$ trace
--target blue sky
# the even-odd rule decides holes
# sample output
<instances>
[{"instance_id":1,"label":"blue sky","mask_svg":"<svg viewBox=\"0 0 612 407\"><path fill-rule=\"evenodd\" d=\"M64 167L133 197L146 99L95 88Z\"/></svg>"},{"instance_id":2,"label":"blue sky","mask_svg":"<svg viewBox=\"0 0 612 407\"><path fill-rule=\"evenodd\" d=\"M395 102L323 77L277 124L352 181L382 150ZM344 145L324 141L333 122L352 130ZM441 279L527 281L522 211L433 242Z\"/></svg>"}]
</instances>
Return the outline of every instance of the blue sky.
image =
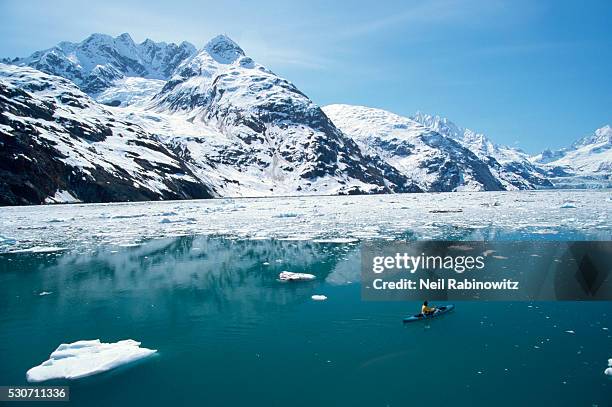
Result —
<instances>
[{"instance_id":1,"label":"blue sky","mask_svg":"<svg viewBox=\"0 0 612 407\"><path fill-rule=\"evenodd\" d=\"M560 148L606 124L612 124L612 3L608 1L487 0L371 1L218 1L174 0L121 1L109 0L97 2L0 0L0 56L25 56L36 50L50 47L63 40L80 41L94 31L116 35L128 31L135 40L178 41L187 40L200 47L215 34L225 33L239 43L251 57L293 82L318 104L345 103L383 108L405 116L419 111L446 116L460 125L483 132L499 143L518 146L529 152L537 152L547 147Z\"/></svg>"}]
</instances>

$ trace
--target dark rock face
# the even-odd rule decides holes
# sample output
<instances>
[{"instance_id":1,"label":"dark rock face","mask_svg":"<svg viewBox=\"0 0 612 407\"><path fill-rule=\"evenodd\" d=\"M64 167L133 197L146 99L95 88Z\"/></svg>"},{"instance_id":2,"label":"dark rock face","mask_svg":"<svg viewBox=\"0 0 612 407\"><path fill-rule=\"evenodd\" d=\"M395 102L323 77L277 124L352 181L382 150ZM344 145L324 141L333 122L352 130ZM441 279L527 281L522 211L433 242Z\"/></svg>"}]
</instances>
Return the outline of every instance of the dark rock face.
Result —
<instances>
[{"instance_id":1,"label":"dark rock face","mask_svg":"<svg viewBox=\"0 0 612 407\"><path fill-rule=\"evenodd\" d=\"M552 188L553 184L547 179L544 171L531 163L524 161L516 161L500 164L494 157L488 157L483 161L491 168L496 169L499 173L508 174L505 178L509 183L519 189L529 189Z\"/></svg>"},{"instance_id":2,"label":"dark rock face","mask_svg":"<svg viewBox=\"0 0 612 407\"><path fill-rule=\"evenodd\" d=\"M432 160L427 160L423 163L430 173L438 173L438 179L430 186L434 191L445 192L453 191L462 185L463 174L468 172L472 178L481 184L484 190L491 191L500 191L505 189L499 180L491 174L488 166L484 163L473 153L454 140L435 132L431 132L420 137L423 142L430 147L438 149L443 155L442 162L439 158Z\"/></svg>"}]
</instances>

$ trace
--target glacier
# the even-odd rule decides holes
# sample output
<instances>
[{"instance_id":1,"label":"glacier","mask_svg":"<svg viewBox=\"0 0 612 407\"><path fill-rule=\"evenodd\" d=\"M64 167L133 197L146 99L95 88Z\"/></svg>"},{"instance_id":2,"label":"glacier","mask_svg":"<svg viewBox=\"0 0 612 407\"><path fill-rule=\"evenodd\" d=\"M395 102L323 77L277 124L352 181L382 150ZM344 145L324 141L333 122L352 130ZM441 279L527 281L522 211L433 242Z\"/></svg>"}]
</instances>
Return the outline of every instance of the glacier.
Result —
<instances>
[{"instance_id":1,"label":"glacier","mask_svg":"<svg viewBox=\"0 0 612 407\"><path fill-rule=\"evenodd\" d=\"M598 129L591 135L586 136L580 139L567 148L555 151L547 150L530 158L533 162L539 164L546 172L552 183L561 188L612 188L612 128L609 124Z\"/></svg>"}]
</instances>

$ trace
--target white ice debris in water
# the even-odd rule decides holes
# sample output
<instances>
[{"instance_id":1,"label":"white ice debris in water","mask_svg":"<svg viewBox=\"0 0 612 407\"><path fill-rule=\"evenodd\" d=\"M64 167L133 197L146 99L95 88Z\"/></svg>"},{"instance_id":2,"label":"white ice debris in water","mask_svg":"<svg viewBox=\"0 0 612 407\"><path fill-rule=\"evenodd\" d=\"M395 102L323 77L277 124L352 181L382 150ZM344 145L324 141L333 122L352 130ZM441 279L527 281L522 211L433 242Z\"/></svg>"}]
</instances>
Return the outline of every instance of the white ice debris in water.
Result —
<instances>
[{"instance_id":1,"label":"white ice debris in water","mask_svg":"<svg viewBox=\"0 0 612 407\"><path fill-rule=\"evenodd\" d=\"M99 339L94 340L83 340L67 344L62 344L50 355L50 359L27 371L26 375L28 382L40 382L53 379L76 379L107 371L112 369L153 355L158 351L140 347L141 343L130 339L119 341L115 343L101 343Z\"/></svg>"},{"instance_id":2,"label":"white ice debris in water","mask_svg":"<svg viewBox=\"0 0 612 407\"><path fill-rule=\"evenodd\" d=\"M382 239L405 239L407 231L417 239L445 240L452 233L464 233L473 240L487 239L492 228L517 237L537 235L539 231L573 232L587 240L610 240L612 203L608 191L548 190L541 191L415 194L298 197L274 198L245 198L240 200L241 209L237 211L235 201L228 199L103 204L0 207L0 253L48 247L82 250L105 245L122 245L181 235L223 236L238 239L282 239L290 237L322 242L366 241ZM569 201L586 210L572 211L572 217L557 208ZM442 223L439 214L429 212L433 201L438 209L449 210L461 206L462 212L446 212ZM277 217L281 201L284 213L295 213L298 217ZM126 219L130 219L130 233L126 234L125 227ZM482 206L489 202L501 202L500 206ZM171 223L159 223L162 218L172 219ZM169 211L180 215L168 217ZM274 256L268 259L274 265Z\"/></svg>"},{"instance_id":3,"label":"white ice debris in water","mask_svg":"<svg viewBox=\"0 0 612 407\"><path fill-rule=\"evenodd\" d=\"M312 300L317 301L325 301L327 298L327 296L323 295L313 295L311 296Z\"/></svg>"},{"instance_id":4,"label":"white ice debris in water","mask_svg":"<svg viewBox=\"0 0 612 407\"><path fill-rule=\"evenodd\" d=\"M67 250L66 249L62 247L48 246L50 247L40 246L35 246L30 248L11 251L11 253L49 253L61 251Z\"/></svg>"},{"instance_id":5,"label":"white ice debris in water","mask_svg":"<svg viewBox=\"0 0 612 407\"><path fill-rule=\"evenodd\" d=\"M37 295L41 296L44 296L52 294L52 292L44 291L41 292Z\"/></svg>"},{"instance_id":6,"label":"white ice debris in water","mask_svg":"<svg viewBox=\"0 0 612 407\"><path fill-rule=\"evenodd\" d=\"M318 239L312 240L316 243L335 243L339 244L348 243L355 243L359 242L359 240L354 238L334 238L332 239Z\"/></svg>"},{"instance_id":7,"label":"white ice debris in water","mask_svg":"<svg viewBox=\"0 0 612 407\"><path fill-rule=\"evenodd\" d=\"M566 330L565 332L569 334L575 334L575 331L571 330Z\"/></svg>"},{"instance_id":8,"label":"white ice debris in water","mask_svg":"<svg viewBox=\"0 0 612 407\"><path fill-rule=\"evenodd\" d=\"M612 376L612 358L608 359L608 368L605 369L604 374L608 376Z\"/></svg>"},{"instance_id":9,"label":"white ice debris in water","mask_svg":"<svg viewBox=\"0 0 612 407\"><path fill-rule=\"evenodd\" d=\"M315 276L311 274L303 273L297 273L285 271L284 271L279 274L279 279L282 281L288 281L307 280L311 280L315 279Z\"/></svg>"}]
</instances>

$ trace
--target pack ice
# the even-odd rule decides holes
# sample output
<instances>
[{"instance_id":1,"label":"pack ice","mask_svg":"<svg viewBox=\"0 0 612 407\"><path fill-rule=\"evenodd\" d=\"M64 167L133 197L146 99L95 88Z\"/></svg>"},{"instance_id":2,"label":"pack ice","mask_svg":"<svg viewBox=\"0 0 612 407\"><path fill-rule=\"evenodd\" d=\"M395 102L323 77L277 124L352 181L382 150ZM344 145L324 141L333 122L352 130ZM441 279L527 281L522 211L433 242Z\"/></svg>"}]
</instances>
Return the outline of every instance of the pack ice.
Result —
<instances>
[{"instance_id":1,"label":"pack ice","mask_svg":"<svg viewBox=\"0 0 612 407\"><path fill-rule=\"evenodd\" d=\"M297 273L286 271L284 271L279 274L279 279L282 281L296 281L303 280L307 281L309 280L313 280L316 278L314 275L305 273Z\"/></svg>"},{"instance_id":2,"label":"pack ice","mask_svg":"<svg viewBox=\"0 0 612 407\"><path fill-rule=\"evenodd\" d=\"M611 358L609 359L608 360L608 365L609 367L605 369L604 374L608 376L612 376L612 358Z\"/></svg>"},{"instance_id":3,"label":"pack ice","mask_svg":"<svg viewBox=\"0 0 612 407\"><path fill-rule=\"evenodd\" d=\"M131 339L123 340L113 343L103 343L97 340L83 340L67 344L61 344L50 356L49 360L28 370L26 376L28 382L40 382L53 379L77 379L107 371L153 355L158 351L140 347L140 342Z\"/></svg>"}]
</instances>

